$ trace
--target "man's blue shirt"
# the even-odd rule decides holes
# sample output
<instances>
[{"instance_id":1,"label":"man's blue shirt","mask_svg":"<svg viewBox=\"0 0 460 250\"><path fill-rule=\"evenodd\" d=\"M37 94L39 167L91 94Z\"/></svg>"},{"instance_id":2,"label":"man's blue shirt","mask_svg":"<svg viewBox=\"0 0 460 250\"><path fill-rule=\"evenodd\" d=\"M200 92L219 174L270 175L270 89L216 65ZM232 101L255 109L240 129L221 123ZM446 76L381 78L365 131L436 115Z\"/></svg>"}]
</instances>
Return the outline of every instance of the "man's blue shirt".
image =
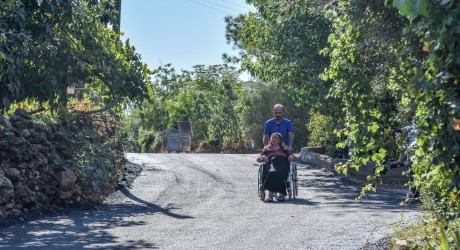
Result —
<instances>
[{"instance_id":1,"label":"man's blue shirt","mask_svg":"<svg viewBox=\"0 0 460 250\"><path fill-rule=\"evenodd\" d=\"M264 134L269 134L269 138L274 132L278 132L282 135L285 145L288 146L290 145L289 136L288 137L289 132L294 132L294 128L293 124L290 119L282 118L281 124L276 124L276 122L275 118L272 118L267 121L264 128Z\"/></svg>"}]
</instances>

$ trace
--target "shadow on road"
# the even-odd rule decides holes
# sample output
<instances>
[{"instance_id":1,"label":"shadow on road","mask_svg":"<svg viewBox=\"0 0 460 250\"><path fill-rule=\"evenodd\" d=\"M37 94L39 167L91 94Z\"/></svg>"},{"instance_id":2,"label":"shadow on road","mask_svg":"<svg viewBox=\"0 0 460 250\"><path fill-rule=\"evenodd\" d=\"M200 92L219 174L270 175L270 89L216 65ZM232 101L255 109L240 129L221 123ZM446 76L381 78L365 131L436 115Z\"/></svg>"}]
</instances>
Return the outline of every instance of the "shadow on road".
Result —
<instances>
[{"instance_id":1,"label":"shadow on road","mask_svg":"<svg viewBox=\"0 0 460 250\"><path fill-rule=\"evenodd\" d=\"M194 217L176 214L169 211L170 210L174 208L168 208L166 209L149 202L143 200L135 196L131 193L130 194L129 190L124 187L121 189L120 190L124 195L132 200L145 205L150 209L152 209L158 212L160 212L164 214L165 215L179 219L189 219Z\"/></svg>"},{"instance_id":2,"label":"shadow on road","mask_svg":"<svg viewBox=\"0 0 460 250\"><path fill-rule=\"evenodd\" d=\"M0 248L16 249L21 248L46 249L62 249L66 248L77 249L82 249L90 247L93 249L154 249L158 248L155 244L144 240L130 241L120 243L117 236L112 236L107 229L128 227L132 228L132 232L135 232L137 226L145 225L149 222L141 220L133 221L138 215L151 215L159 213L178 219L189 219L194 217L177 214L170 211L171 208L166 209L152 203L143 200L135 196L127 189L123 187L120 191L128 198L136 202L132 204L107 204L97 207L92 207L76 208L53 213L49 212L44 212L45 216L36 215L35 218L27 218L22 222L30 224L26 227L22 227L18 223L16 227L4 228L0 228ZM123 218L131 218L130 222Z\"/></svg>"},{"instance_id":3,"label":"shadow on road","mask_svg":"<svg viewBox=\"0 0 460 250\"><path fill-rule=\"evenodd\" d=\"M302 193L299 191L299 197L307 200L314 204L349 207L358 207L366 209L378 209L393 210L396 212L403 210L419 210L419 204L415 203L402 206L401 203L405 197L405 190L397 189L379 189L375 192L370 192L361 200L355 200L360 194L362 186L348 180L340 178L330 173L326 173L312 166L307 166L298 169L306 169L299 176L299 188L302 189L312 190L315 195L310 198L308 197L302 197Z\"/></svg>"},{"instance_id":4,"label":"shadow on road","mask_svg":"<svg viewBox=\"0 0 460 250\"><path fill-rule=\"evenodd\" d=\"M287 199L281 202L280 201L276 201L276 198L274 202L270 202L270 203L275 205L280 204L286 204L299 205L303 205L314 206L320 204L317 202L313 202L313 201L301 198L298 198L294 199L290 199L292 200Z\"/></svg>"}]
</instances>

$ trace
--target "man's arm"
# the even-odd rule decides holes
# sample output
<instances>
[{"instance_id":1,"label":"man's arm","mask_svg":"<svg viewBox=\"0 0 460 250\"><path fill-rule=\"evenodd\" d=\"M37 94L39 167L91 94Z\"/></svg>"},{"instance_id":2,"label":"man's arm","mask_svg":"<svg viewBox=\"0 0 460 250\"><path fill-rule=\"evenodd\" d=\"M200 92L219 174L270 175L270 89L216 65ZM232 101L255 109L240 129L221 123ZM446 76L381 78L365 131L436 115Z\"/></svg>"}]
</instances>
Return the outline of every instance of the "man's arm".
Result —
<instances>
[{"instance_id":1,"label":"man's arm","mask_svg":"<svg viewBox=\"0 0 460 250\"><path fill-rule=\"evenodd\" d=\"M263 137L263 144L264 146L268 145L268 141L269 135L268 134L264 134Z\"/></svg>"},{"instance_id":2,"label":"man's arm","mask_svg":"<svg viewBox=\"0 0 460 250\"><path fill-rule=\"evenodd\" d=\"M290 146L289 144L289 149L293 150L292 149L293 144L294 146L294 132L289 132L288 134L289 138Z\"/></svg>"},{"instance_id":3,"label":"man's arm","mask_svg":"<svg viewBox=\"0 0 460 250\"><path fill-rule=\"evenodd\" d=\"M292 148L294 144L294 126L292 122L292 121L289 120L288 131L288 135L290 144L288 145L290 150L292 150Z\"/></svg>"},{"instance_id":4,"label":"man's arm","mask_svg":"<svg viewBox=\"0 0 460 250\"><path fill-rule=\"evenodd\" d=\"M269 124L270 120L268 120L265 124L263 132L263 146L264 146L268 145L269 141L270 132L270 128Z\"/></svg>"},{"instance_id":5,"label":"man's arm","mask_svg":"<svg viewBox=\"0 0 460 250\"><path fill-rule=\"evenodd\" d=\"M391 163L390 165L390 169L396 168L403 165L405 166L407 166L405 165L410 166L406 164L403 164L405 156L405 153L402 151L401 150L397 161Z\"/></svg>"},{"instance_id":6,"label":"man's arm","mask_svg":"<svg viewBox=\"0 0 460 250\"><path fill-rule=\"evenodd\" d=\"M405 154L402 150L400 153L400 155L397 161L398 163L402 163L404 160Z\"/></svg>"}]
</instances>

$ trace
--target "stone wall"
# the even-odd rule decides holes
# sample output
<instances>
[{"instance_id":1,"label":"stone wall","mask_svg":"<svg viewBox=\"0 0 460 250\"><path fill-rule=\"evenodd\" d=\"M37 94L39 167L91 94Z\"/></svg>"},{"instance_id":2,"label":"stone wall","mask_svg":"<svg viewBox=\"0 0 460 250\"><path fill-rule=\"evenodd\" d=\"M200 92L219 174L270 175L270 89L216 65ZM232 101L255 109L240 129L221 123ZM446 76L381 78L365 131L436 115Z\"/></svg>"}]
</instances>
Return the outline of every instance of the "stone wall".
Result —
<instances>
[{"instance_id":1,"label":"stone wall","mask_svg":"<svg viewBox=\"0 0 460 250\"><path fill-rule=\"evenodd\" d=\"M59 137L54 134L51 128L45 125L34 123L28 113L23 110L17 110L14 116L10 119L0 115L0 219L13 215L20 215L36 209L45 208L60 207L68 203L79 199L79 194L75 187L77 177L73 171L65 171L60 167L62 162L65 158L67 146L61 142Z\"/></svg>"},{"instance_id":2,"label":"stone wall","mask_svg":"<svg viewBox=\"0 0 460 250\"><path fill-rule=\"evenodd\" d=\"M317 153L319 149L315 148L305 147L301 149L300 157L300 161L309 164L314 165L327 170L333 172L337 174L336 166L346 162L348 159L334 158L323 154ZM408 171L408 167L399 167L395 169L390 169L387 167L388 170L386 174L381 175L379 182L385 186L403 188L407 182L409 178L403 173ZM360 167L359 171L352 169L349 170L347 175L363 183L367 182L367 176L373 174L373 168L375 164L370 162L366 165Z\"/></svg>"}]
</instances>

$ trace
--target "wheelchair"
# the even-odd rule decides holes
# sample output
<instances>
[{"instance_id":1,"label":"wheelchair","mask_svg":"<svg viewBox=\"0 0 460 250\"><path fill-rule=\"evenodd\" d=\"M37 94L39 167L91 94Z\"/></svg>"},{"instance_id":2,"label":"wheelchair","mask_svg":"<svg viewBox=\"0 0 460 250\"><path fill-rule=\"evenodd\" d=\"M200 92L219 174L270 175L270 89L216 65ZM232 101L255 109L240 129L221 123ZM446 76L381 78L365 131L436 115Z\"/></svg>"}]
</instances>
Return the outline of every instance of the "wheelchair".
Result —
<instances>
[{"instance_id":1,"label":"wheelchair","mask_svg":"<svg viewBox=\"0 0 460 250\"><path fill-rule=\"evenodd\" d=\"M285 182L287 192L289 200L296 199L297 196L298 198L298 186L297 171L297 167L295 162L291 162L289 171L288 176ZM258 177L258 195L260 198L260 200L264 201L265 199L265 191L264 184L266 173L264 170L265 168L270 167L263 163L259 166Z\"/></svg>"}]
</instances>

